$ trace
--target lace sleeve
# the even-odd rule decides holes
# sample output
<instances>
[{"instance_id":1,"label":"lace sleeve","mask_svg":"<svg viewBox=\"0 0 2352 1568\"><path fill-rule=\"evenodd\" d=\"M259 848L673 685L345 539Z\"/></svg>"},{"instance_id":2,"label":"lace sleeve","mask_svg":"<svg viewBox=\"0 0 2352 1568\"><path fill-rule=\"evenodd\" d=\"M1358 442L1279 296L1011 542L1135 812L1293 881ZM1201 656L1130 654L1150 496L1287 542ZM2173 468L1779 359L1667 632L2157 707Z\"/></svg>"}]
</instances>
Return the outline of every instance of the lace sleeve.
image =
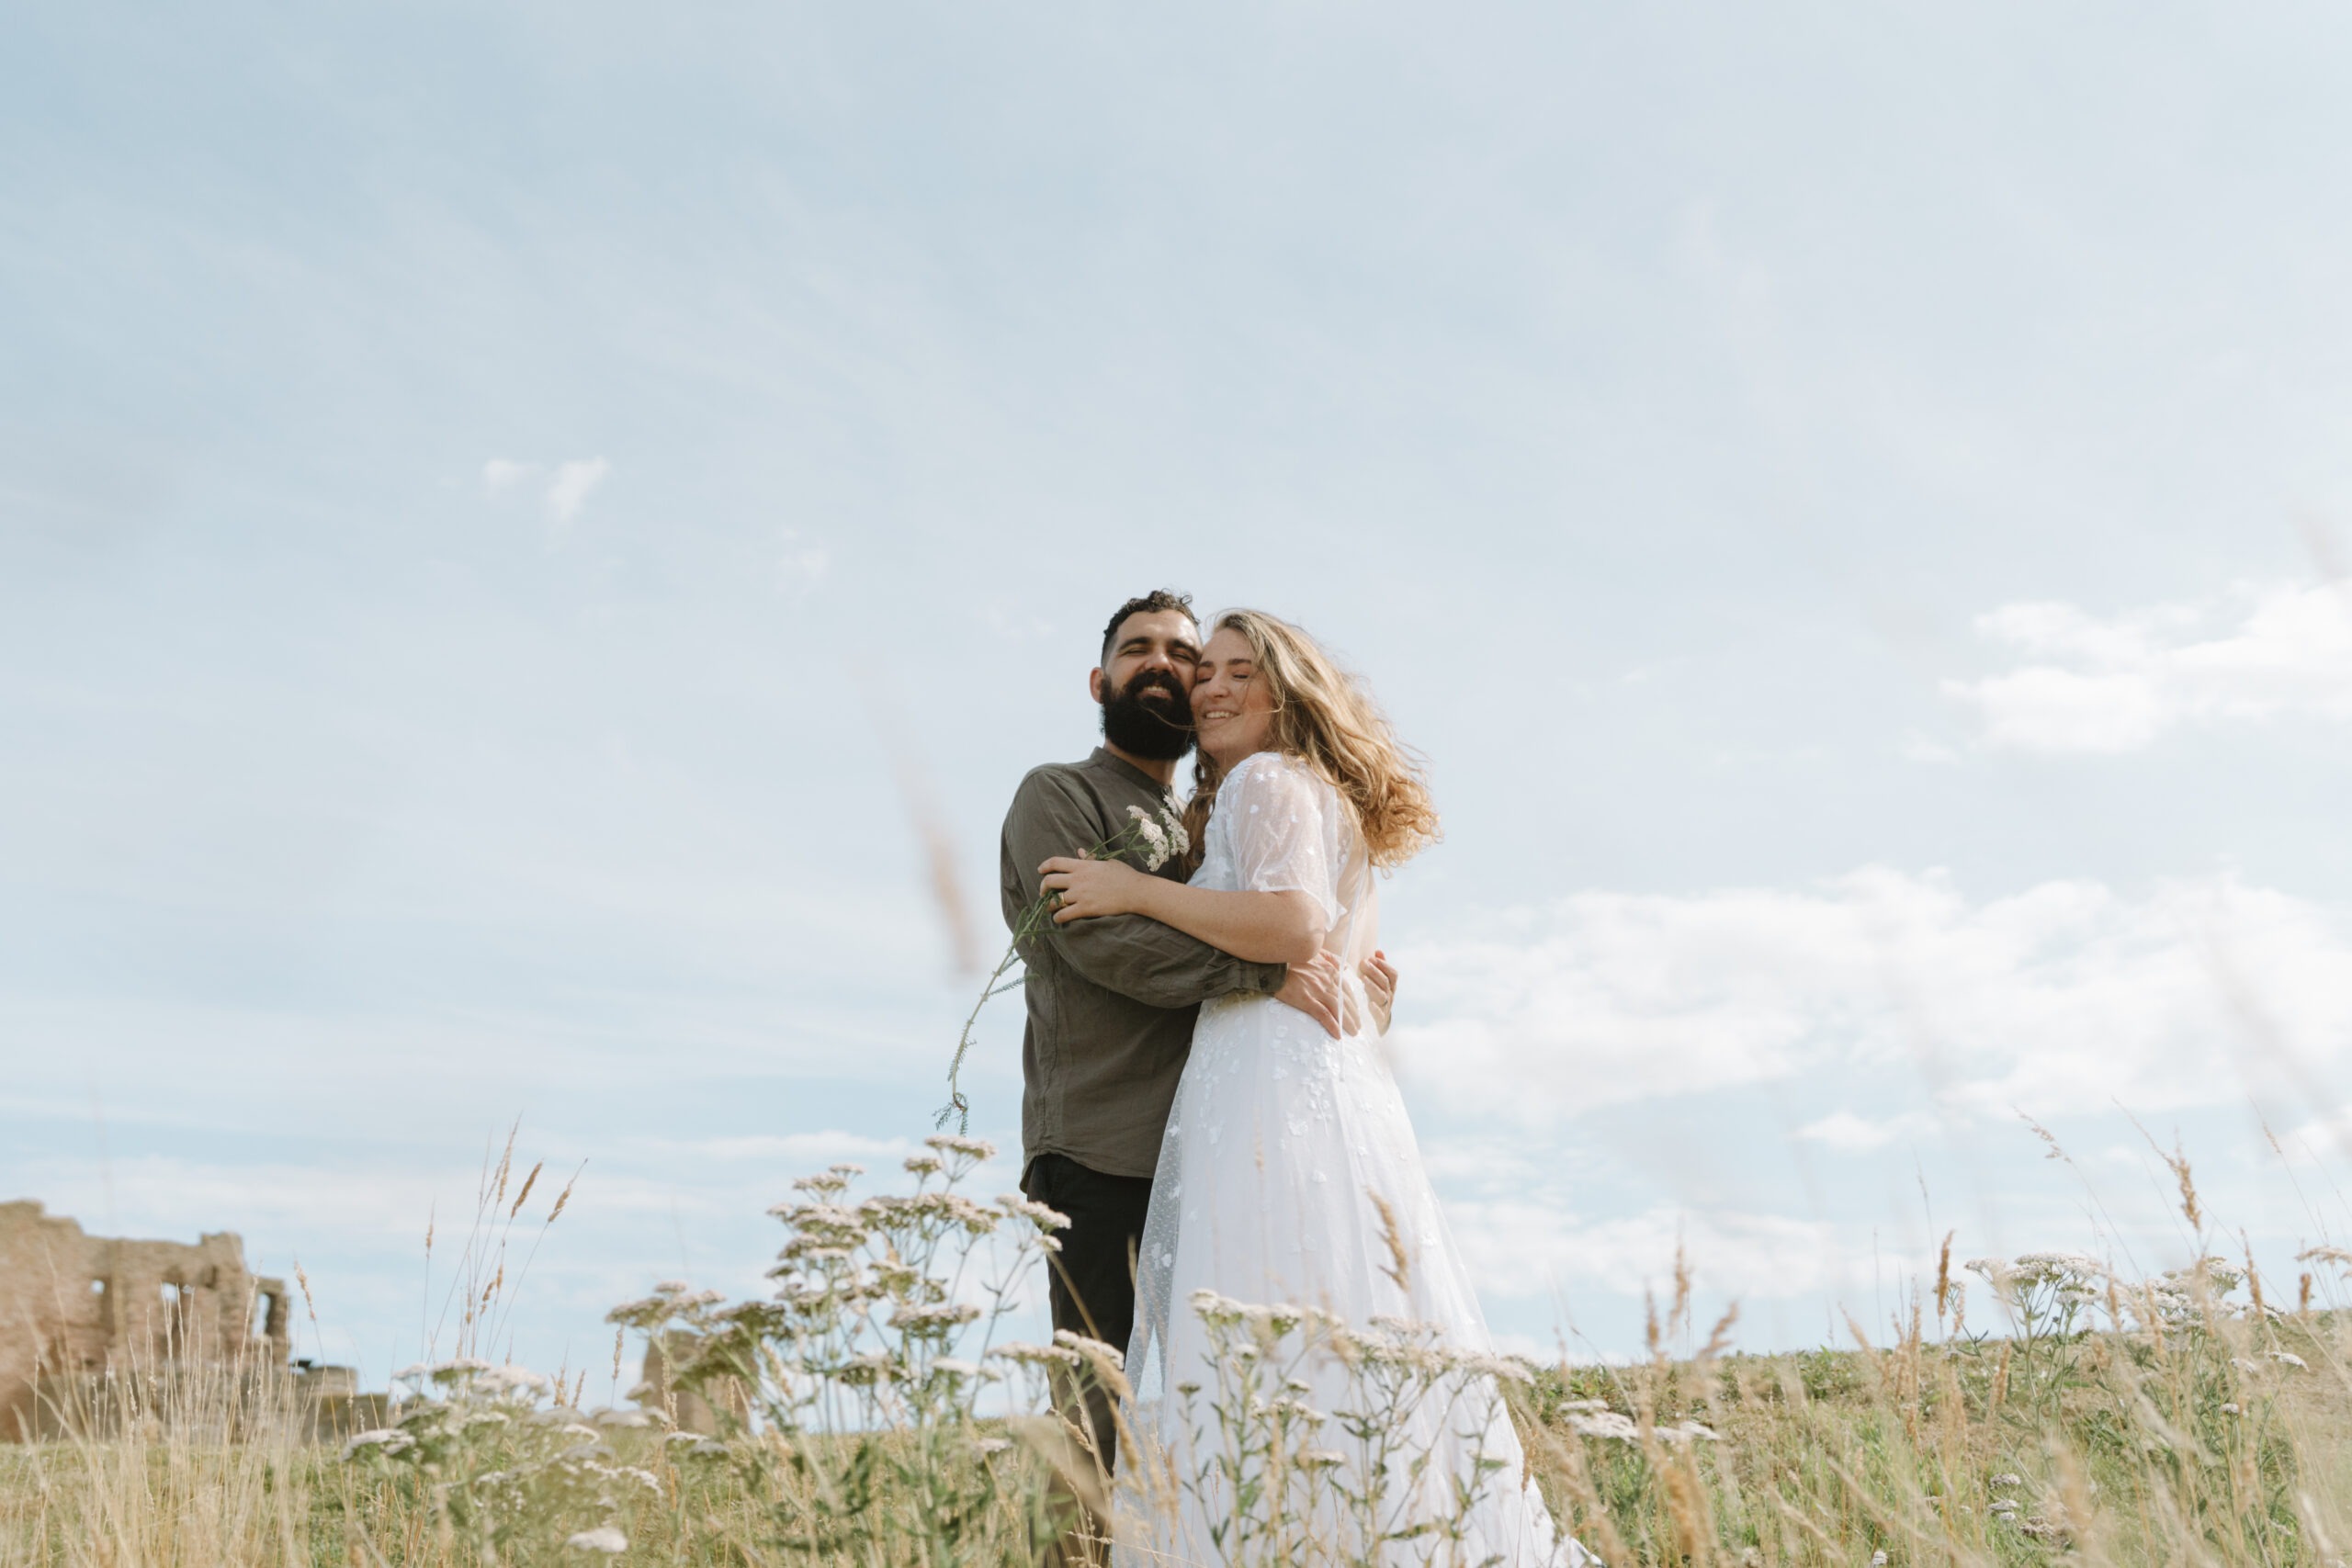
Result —
<instances>
[{"instance_id":1,"label":"lace sleeve","mask_svg":"<svg viewBox=\"0 0 2352 1568\"><path fill-rule=\"evenodd\" d=\"M1218 814L1231 813L1236 867L1241 891L1303 891L1318 901L1329 928L1337 930L1345 910L1336 893L1340 864L1337 800L1333 791L1302 764L1270 752L1249 758L1221 789L1216 807Z\"/></svg>"}]
</instances>

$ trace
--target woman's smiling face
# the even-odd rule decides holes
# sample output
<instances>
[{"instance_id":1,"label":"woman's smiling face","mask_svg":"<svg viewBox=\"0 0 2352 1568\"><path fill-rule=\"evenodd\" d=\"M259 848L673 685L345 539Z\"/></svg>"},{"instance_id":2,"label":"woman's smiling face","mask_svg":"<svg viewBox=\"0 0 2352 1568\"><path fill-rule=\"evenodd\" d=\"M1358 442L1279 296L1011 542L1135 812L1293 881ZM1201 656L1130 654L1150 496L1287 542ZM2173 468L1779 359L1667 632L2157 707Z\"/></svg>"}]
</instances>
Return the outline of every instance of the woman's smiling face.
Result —
<instances>
[{"instance_id":1,"label":"woman's smiling face","mask_svg":"<svg viewBox=\"0 0 2352 1568\"><path fill-rule=\"evenodd\" d=\"M1239 630L1228 626L1216 631L1202 649L1190 698L1197 739L1201 749L1226 768L1267 747L1272 728L1273 702L1269 682L1258 671L1252 645Z\"/></svg>"}]
</instances>

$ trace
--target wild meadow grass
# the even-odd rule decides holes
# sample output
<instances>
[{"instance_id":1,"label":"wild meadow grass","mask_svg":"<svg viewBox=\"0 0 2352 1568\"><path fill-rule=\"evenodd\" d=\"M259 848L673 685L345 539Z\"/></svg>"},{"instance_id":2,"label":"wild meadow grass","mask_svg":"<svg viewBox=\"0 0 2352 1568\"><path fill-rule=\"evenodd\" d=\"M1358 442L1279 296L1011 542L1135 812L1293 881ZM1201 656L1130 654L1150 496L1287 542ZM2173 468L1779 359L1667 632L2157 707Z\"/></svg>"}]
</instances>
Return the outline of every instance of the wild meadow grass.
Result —
<instances>
[{"instance_id":1,"label":"wild meadow grass","mask_svg":"<svg viewBox=\"0 0 2352 1568\"><path fill-rule=\"evenodd\" d=\"M1653 1314L1649 1355L1624 1364L1500 1365L1417 1341L1407 1325L1367 1333L1296 1306L1204 1300L1223 1353L1198 1391L1212 1443L1159 1473L1215 1490L1226 1524L1202 1559L1239 1563L1461 1562L1444 1507L1375 1520L1363 1497L1410 1471L1410 1455L1349 1464L1351 1433L1374 1440L1399 1400L1486 1392L1510 1401L1534 1478L1564 1527L1611 1564L2341 1564L2352 1541L2352 1318L2316 1306L2352 1257L2321 1247L2286 1298L2218 1254L2154 1280L2123 1280L2093 1258L2050 1253L1954 1264L1949 1241L1937 1278L1888 1331L1802 1354L1738 1354L1728 1317L1700 1343L1685 1277ZM1114 1354L1086 1342L1009 1343L999 1331L1053 1251L1056 1217L1014 1195L983 1202L961 1192L986 1145L946 1135L908 1164L915 1190L854 1198L846 1167L808 1179L775 1213L786 1232L771 1293L736 1303L674 1281L614 1312L616 1325L665 1346L665 1371L635 1409L581 1410L581 1382L495 1364L472 1352L500 1309L502 1230L476 1225L479 1258L458 1270L469 1325L458 1355L407 1371L389 1424L337 1446L295 1440L300 1421L254 1418L251 1380L177 1380L168 1397L133 1398L91 1435L0 1449L0 1564L81 1565L615 1563L935 1565L1046 1561L1077 1503L1110 1519L1156 1504L1139 1483L1109 1484L1056 1407L1075 1378L1122 1379ZM1322 1353L1351 1355L1373 1416L1286 1402L1277 1369ZM2212 1233L2182 1164L2183 1211L2200 1237ZM675 1429L693 1399L718 1430ZM511 1225L503 1176L484 1191Z\"/></svg>"}]
</instances>

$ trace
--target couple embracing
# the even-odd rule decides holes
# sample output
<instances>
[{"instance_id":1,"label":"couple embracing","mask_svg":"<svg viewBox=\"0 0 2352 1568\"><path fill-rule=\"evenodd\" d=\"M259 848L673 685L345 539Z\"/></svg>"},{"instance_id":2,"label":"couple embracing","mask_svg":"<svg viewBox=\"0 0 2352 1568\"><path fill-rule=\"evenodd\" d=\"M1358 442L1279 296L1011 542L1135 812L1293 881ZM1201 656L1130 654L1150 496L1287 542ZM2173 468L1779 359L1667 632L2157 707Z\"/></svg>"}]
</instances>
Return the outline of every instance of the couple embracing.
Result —
<instances>
[{"instance_id":1,"label":"couple embracing","mask_svg":"<svg viewBox=\"0 0 2352 1568\"><path fill-rule=\"evenodd\" d=\"M1070 1218L1050 1285L1054 1326L1125 1348L1138 1397L1128 1429L1171 1450L1187 1442L1170 1390L1200 1375L1208 1333L1189 1304L1194 1292L1315 1306L1355 1325L1397 1318L1432 1326L1454 1351L1485 1352L1489 1340L1476 1296L1439 1209L1395 1081L1378 1048L1397 977L1378 949L1375 871L1397 867L1437 837L1438 818L1421 775L1367 694L1296 626L1254 610L1222 614L1204 638L1185 597L1159 591L1123 604L1108 625L1091 691L1101 706L1103 744L1083 761L1037 767L1022 781L1002 830L1001 897L1008 923L1050 895L1053 919L1026 944L1023 1190ZM1434 1495L1500 1461L1467 1521L1466 1561L1519 1565L1587 1561L1576 1543L1555 1534L1499 1400L1486 1401L1475 1432L1437 1425L1426 1480ZM1190 852L1092 856L1090 847L1137 841L1134 821L1173 819L1176 765L1197 744L1193 793L1182 817ZM1187 1562L1213 1554L1204 1519L1148 1524L1151 1556ZM1108 1468L1114 1457L1108 1394L1090 1386L1085 1420Z\"/></svg>"}]
</instances>

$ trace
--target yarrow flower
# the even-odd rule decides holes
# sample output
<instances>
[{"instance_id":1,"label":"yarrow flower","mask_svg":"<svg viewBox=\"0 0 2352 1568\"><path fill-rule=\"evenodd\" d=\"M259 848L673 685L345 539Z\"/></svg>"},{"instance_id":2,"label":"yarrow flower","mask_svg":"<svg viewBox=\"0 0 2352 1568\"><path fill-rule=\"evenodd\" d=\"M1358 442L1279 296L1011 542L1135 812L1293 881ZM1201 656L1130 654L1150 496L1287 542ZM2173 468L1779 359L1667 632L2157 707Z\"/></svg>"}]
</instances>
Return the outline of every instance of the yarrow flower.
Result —
<instances>
[{"instance_id":1,"label":"yarrow flower","mask_svg":"<svg viewBox=\"0 0 2352 1568\"><path fill-rule=\"evenodd\" d=\"M1028 1218L1042 1230L1055 1231L1068 1228L1072 1223L1069 1215L1018 1193L1000 1194L996 1201L1009 1217Z\"/></svg>"},{"instance_id":2,"label":"yarrow flower","mask_svg":"<svg viewBox=\"0 0 2352 1568\"><path fill-rule=\"evenodd\" d=\"M926 1138L925 1142L928 1146L944 1154L950 1153L964 1155L978 1160L992 1158L997 1153L996 1145L986 1140L960 1134L938 1134Z\"/></svg>"},{"instance_id":3,"label":"yarrow flower","mask_svg":"<svg viewBox=\"0 0 2352 1568\"><path fill-rule=\"evenodd\" d=\"M944 1335L954 1328L975 1320L981 1314L979 1307L965 1303L949 1303L938 1305L902 1304L893 1309L888 1320L890 1326L901 1328L911 1334Z\"/></svg>"},{"instance_id":4,"label":"yarrow flower","mask_svg":"<svg viewBox=\"0 0 2352 1568\"><path fill-rule=\"evenodd\" d=\"M1145 846L1145 868L1149 871L1158 871L1172 858L1182 855L1189 850L1189 838L1178 815L1166 808L1156 818L1140 805L1129 805L1125 810L1135 825L1128 830L1142 840ZM1102 847L1105 853L1116 853L1114 841Z\"/></svg>"},{"instance_id":5,"label":"yarrow flower","mask_svg":"<svg viewBox=\"0 0 2352 1568\"><path fill-rule=\"evenodd\" d=\"M564 1544L569 1549L592 1551L608 1555L617 1555L628 1549L628 1539L616 1528L605 1526L574 1534L567 1538Z\"/></svg>"}]
</instances>

